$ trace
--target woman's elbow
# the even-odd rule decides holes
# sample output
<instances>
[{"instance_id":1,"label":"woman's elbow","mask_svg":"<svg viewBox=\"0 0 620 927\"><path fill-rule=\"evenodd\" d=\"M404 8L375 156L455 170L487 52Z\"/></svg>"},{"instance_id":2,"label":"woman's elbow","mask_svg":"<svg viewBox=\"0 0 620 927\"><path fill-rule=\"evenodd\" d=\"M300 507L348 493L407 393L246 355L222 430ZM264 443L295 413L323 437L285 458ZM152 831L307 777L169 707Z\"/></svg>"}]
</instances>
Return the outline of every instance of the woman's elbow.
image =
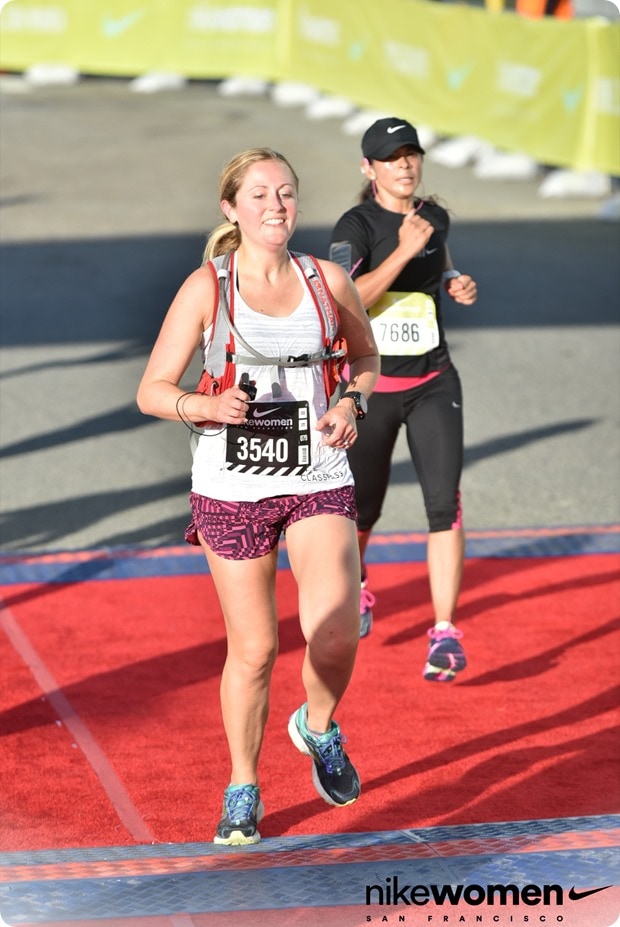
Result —
<instances>
[{"instance_id":1,"label":"woman's elbow","mask_svg":"<svg viewBox=\"0 0 620 927\"><path fill-rule=\"evenodd\" d=\"M149 391L145 384L141 383L136 394L136 403L139 410L142 414L148 415L152 415L154 414L151 401L150 400Z\"/></svg>"}]
</instances>

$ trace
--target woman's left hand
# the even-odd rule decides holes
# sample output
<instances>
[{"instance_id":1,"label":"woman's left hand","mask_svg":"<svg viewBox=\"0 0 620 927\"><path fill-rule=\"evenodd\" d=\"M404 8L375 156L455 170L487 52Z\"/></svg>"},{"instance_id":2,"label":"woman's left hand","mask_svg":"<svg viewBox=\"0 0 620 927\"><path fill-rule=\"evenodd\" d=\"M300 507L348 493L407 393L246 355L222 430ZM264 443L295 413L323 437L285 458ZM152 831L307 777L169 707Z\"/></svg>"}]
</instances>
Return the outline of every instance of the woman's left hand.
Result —
<instances>
[{"instance_id":1,"label":"woman's left hand","mask_svg":"<svg viewBox=\"0 0 620 927\"><path fill-rule=\"evenodd\" d=\"M462 274L449 280L448 280L445 287L447 292L455 302L465 305L471 305L477 300L477 286L474 280L468 274Z\"/></svg>"},{"instance_id":2,"label":"woman's left hand","mask_svg":"<svg viewBox=\"0 0 620 927\"><path fill-rule=\"evenodd\" d=\"M335 405L330 409L317 421L316 430L323 432L322 444L336 448L348 449L355 441L357 437L357 419L355 414L345 407L351 403L346 403L341 406Z\"/></svg>"}]
</instances>

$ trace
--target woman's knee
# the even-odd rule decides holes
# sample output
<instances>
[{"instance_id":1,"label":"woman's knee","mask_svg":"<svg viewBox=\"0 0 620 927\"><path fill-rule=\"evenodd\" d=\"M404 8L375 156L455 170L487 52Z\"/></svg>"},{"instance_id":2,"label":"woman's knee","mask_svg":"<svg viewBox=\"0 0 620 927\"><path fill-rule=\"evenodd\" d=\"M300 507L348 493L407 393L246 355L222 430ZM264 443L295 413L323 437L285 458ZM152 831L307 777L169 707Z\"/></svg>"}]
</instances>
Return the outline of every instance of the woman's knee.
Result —
<instances>
[{"instance_id":1,"label":"woman's knee","mask_svg":"<svg viewBox=\"0 0 620 927\"><path fill-rule=\"evenodd\" d=\"M461 529L463 525L463 515L460 490L457 490L455 494L448 497L442 500L437 499L427 505L427 514L430 533Z\"/></svg>"},{"instance_id":2,"label":"woman's knee","mask_svg":"<svg viewBox=\"0 0 620 927\"><path fill-rule=\"evenodd\" d=\"M322 665L333 665L346 664L356 652L359 642L359 609L356 609L344 620L326 622L324 626L319 625L307 640L309 650L312 657L315 662Z\"/></svg>"},{"instance_id":3,"label":"woman's knee","mask_svg":"<svg viewBox=\"0 0 620 927\"><path fill-rule=\"evenodd\" d=\"M244 640L237 645L229 640L228 644L227 663L236 667L236 671L243 673L244 678L249 681L253 678L258 679L270 675L276 660L278 649L277 641L262 642Z\"/></svg>"}]
</instances>

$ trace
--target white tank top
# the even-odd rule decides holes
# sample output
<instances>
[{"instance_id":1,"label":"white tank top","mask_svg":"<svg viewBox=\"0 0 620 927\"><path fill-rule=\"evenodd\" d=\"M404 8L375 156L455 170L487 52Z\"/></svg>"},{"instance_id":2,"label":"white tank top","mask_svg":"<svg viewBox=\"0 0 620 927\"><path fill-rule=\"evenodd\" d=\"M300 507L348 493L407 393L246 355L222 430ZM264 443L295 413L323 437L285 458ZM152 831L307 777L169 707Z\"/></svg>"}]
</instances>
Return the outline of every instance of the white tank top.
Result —
<instances>
[{"instance_id":1,"label":"white tank top","mask_svg":"<svg viewBox=\"0 0 620 927\"><path fill-rule=\"evenodd\" d=\"M244 371L257 386L256 399L250 403L247 426L239 427L221 425L206 429L201 436L193 441L192 490L198 494L225 501L255 501L279 495L304 495L322 490L354 485L346 451L321 445L322 434L315 429L316 421L327 411L328 401L326 396L322 363L305 367L285 368L237 365L237 382ZM242 299L234 280L235 325L245 340L260 353L270 356L298 356L319 351L323 348L319 314L302 272L293 265L303 285L303 298L290 317L280 318L266 316L251 309ZM203 333L203 350L211 335L209 329Z\"/></svg>"}]
</instances>

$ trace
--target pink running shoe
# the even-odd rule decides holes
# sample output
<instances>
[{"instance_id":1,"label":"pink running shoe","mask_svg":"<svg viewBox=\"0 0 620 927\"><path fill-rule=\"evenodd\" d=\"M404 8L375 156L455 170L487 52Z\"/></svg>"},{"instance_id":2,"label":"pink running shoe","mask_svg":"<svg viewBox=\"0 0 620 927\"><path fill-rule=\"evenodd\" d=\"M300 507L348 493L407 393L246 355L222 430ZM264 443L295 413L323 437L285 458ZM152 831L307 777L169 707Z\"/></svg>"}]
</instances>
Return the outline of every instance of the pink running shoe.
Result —
<instances>
[{"instance_id":1,"label":"pink running shoe","mask_svg":"<svg viewBox=\"0 0 620 927\"><path fill-rule=\"evenodd\" d=\"M467 662L463 648L459 641L463 637L463 633L451 625L446 630L438 630L434 627L428 630L427 634L429 639L429 649L426 663L423 670L423 678L429 681L448 682L453 680L456 673L464 669Z\"/></svg>"},{"instance_id":2,"label":"pink running shoe","mask_svg":"<svg viewBox=\"0 0 620 927\"><path fill-rule=\"evenodd\" d=\"M375 596L367 589L367 579L365 574L361 584L360 603L360 638L364 638L370 634L373 622L373 616L372 609L375 604Z\"/></svg>"}]
</instances>

